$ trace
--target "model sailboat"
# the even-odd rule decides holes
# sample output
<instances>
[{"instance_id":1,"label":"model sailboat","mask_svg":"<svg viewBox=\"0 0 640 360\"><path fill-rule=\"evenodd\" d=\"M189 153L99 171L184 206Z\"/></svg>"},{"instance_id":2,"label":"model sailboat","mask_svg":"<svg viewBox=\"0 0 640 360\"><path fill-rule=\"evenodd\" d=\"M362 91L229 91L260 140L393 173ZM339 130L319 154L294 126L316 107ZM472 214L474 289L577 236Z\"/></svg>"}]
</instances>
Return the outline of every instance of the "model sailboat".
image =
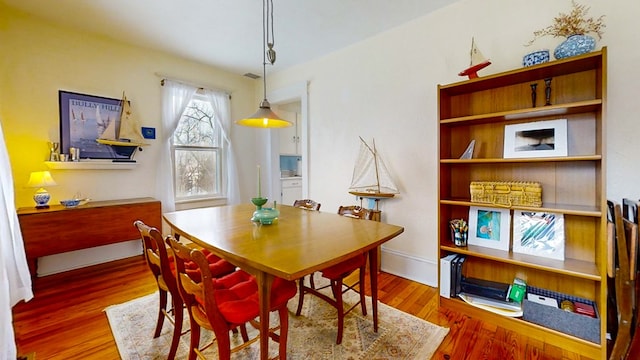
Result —
<instances>
[{"instance_id":1,"label":"model sailboat","mask_svg":"<svg viewBox=\"0 0 640 360\"><path fill-rule=\"evenodd\" d=\"M475 43L474 38L472 38L472 41L470 55L471 60L470 62L470 66L466 69L462 71L457 75L462 76L468 76L470 80L478 77L477 72L478 71L486 67L492 63L485 58L477 47Z\"/></svg>"},{"instance_id":2,"label":"model sailboat","mask_svg":"<svg viewBox=\"0 0 640 360\"><path fill-rule=\"evenodd\" d=\"M119 119L113 119L109 121L107 126L100 136L96 141L101 144L109 145L118 155L127 157L131 162L135 153L138 149L142 150L142 146L148 145L144 141L139 124L131 116L131 112L130 103L123 92L122 99L120 103L121 107L120 115ZM97 106L96 113L97 124L101 124L102 120L99 109Z\"/></svg>"},{"instance_id":3,"label":"model sailboat","mask_svg":"<svg viewBox=\"0 0 640 360\"><path fill-rule=\"evenodd\" d=\"M361 197L374 199L379 198L389 198L399 193L398 189L377 151L375 145L374 139L371 147L360 137L361 143L358 157L355 165L351 184L349 189L349 193Z\"/></svg>"}]
</instances>

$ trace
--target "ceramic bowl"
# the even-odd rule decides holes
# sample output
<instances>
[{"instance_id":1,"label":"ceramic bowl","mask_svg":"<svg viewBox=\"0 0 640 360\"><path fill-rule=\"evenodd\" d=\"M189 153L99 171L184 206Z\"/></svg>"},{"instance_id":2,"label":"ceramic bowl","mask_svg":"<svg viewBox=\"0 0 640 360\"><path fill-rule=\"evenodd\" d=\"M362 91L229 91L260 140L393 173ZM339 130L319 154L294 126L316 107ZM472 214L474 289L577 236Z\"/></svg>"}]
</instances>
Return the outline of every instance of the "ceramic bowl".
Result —
<instances>
[{"instance_id":1,"label":"ceramic bowl","mask_svg":"<svg viewBox=\"0 0 640 360\"><path fill-rule=\"evenodd\" d=\"M82 199L69 199L65 200L61 200L60 203L64 206L68 208L72 208L77 206L80 204L81 200Z\"/></svg>"},{"instance_id":2,"label":"ceramic bowl","mask_svg":"<svg viewBox=\"0 0 640 360\"><path fill-rule=\"evenodd\" d=\"M536 65L547 62L550 60L550 55L549 50L538 50L540 51L535 51L525 55L523 58L523 66L526 67Z\"/></svg>"}]
</instances>

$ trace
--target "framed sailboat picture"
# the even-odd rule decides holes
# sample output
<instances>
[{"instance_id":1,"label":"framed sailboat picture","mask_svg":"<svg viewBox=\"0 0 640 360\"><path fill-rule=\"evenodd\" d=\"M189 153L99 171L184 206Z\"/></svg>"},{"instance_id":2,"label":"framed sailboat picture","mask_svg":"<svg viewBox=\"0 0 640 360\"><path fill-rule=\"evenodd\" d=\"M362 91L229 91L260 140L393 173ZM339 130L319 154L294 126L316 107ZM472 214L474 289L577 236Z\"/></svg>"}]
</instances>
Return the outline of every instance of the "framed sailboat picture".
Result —
<instances>
[{"instance_id":1,"label":"framed sailboat picture","mask_svg":"<svg viewBox=\"0 0 640 360\"><path fill-rule=\"evenodd\" d=\"M146 145L138 142L142 139L140 127L136 125L132 126L124 123L130 121L130 104L125 97L118 99L77 93L59 90L60 127L61 153L69 153L70 148L80 148L80 159L111 159L115 161L131 161L133 155L139 146ZM127 135L127 139L118 142L118 135L122 135L120 131L126 124L128 128L133 128L133 135ZM136 127L139 135L134 132Z\"/></svg>"}]
</instances>

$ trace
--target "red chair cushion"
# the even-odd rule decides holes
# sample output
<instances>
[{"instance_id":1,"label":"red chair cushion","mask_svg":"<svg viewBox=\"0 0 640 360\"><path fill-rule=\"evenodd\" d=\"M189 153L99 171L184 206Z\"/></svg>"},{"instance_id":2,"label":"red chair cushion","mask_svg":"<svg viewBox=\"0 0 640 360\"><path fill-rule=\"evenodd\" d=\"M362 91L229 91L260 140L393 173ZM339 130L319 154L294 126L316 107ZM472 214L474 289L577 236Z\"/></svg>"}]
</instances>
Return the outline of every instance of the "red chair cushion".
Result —
<instances>
[{"instance_id":1,"label":"red chair cushion","mask_svg":"<svg viewBox=\"0 0 640 360\"><path fill-rule=\"evenodd\" d=\"M362 266L366 263L366 254L361 254L332 266L322 270L322 276L329 279L334 280L349 274Z\"/></svg>"},{"instance_id":2,"label":"red chair cushion","mask_svg":"<svg viewBox=\"0 0 640 360\"><path fill-rule=\"evenodd\" d=\"M216 278L233 272L237 269L234 265L204 249L202 251L205 255L209 263L209 267L212 277ZM197 282L201 281L200 271L197 264L192 261L187 261L184 263L187 275ZM174 258L170 256L170 268L175 278L176 272Z\"/></svg>"},{"instance_id":3,"label":"red chair cushion","mask_svg":"<svg viewBox=\"0 0 640 360\"><path fill-rule=\"evenodd\" d=\"M238 270L233 273L213 280L215 290L214 294L216 303L221 314L227 322L235 324L241 324L255 318L259 315L259 300L257 283L255 277L241 270ZM279 278L275 278L272 285L271 294L271 311L286 304L288 300L295 296L297 290L295 282L286 280ZM196 299L202 306L203 304L203 299Z\"/></svg>"}]
</instances>

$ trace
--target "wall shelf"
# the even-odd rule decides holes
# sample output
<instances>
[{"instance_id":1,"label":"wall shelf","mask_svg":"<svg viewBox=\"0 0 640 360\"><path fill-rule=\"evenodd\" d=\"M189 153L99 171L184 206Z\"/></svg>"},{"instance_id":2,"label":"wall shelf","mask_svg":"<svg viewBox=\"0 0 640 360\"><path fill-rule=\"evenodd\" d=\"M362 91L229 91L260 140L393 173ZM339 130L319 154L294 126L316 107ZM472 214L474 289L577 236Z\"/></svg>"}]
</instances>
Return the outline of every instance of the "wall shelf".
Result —
<instances>
[{"instance_id":1,"label":"wall shelf","mask_svg":"<svg viewBox=\"0 0 640 360\"><path fill-rule=\"evenodd\" d=\"M127 170L134 169L138 163L134 162L113 162L110 160L82 160L77 162L73 161L62 162L60 161L45 161L45 163L49 169L62 170L95 170L99 169L120 170Z\"/></svg>"}]
</instances>

